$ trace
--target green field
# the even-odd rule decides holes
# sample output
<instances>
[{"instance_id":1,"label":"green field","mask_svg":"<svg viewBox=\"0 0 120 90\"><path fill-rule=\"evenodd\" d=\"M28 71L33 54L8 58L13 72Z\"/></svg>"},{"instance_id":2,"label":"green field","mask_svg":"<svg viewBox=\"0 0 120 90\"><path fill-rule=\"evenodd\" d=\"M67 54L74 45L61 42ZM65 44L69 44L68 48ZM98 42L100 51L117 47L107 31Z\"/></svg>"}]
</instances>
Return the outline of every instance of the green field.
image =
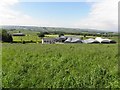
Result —
<instances>
[{"instance_id":1,"label":"green field","mask_svg":"<svg viewBox=\"0 0 120 90\"><path fill-rule=\"evenodd\" d=\"M3 72L2 77L2 83L3 87L18 88L23 88L27 87L34 88L83 88L89 87L87 88L116 88L120 87L118 83L118 79L119 81L120 79L118 76L118 44L60 44L33 44L13 44L3 43L2 48L2 68Z\"/></svg>"},{"instance_id":2,"label":"green field","mask_svg":"<svg viewBox=\"0 0 120 90\"><path fill-rule=\"evenodd\" d=\"M37 36L32 36L30 35L28 36L13 36L13 41L35 41L35 42L39 41L40 43L41 39L42 38L40 38L36 35Z\"/></svg>"}]
</instances>

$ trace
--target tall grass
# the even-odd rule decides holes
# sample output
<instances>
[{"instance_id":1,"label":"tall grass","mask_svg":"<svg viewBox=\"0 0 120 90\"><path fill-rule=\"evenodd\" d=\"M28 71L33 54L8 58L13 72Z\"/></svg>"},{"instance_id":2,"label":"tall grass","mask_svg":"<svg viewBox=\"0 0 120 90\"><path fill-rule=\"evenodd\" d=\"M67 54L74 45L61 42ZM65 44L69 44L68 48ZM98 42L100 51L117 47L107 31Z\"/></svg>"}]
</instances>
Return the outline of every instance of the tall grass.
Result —
<instances>
[{"instance_id":1,"label":"tall grass","mask_svg":"<svg viewBox=\"0 0 120 90\"><path fill-rule=\"evenodd\" d=\"M3 76L2 81L3 87L22 88L28 87L31 88L87 88L116 88L120 87L118 83L119 78L117 73L118 71L118 51L117 44L110 44L112 45L104 44L64 44L61 45L57 44L53 44L49 45L43 44L3 44L2 51L3 55L2 58Z\"/></svg>"}]
</instances>

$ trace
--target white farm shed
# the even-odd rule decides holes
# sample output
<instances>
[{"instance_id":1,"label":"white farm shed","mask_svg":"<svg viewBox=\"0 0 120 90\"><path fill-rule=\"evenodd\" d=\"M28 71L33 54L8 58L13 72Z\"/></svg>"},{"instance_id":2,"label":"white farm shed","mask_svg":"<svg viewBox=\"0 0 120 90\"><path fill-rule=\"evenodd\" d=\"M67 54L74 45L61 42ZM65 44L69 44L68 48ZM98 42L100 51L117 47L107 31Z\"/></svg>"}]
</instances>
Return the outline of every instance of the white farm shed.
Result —
<instances>
[{"instance_id":1,"label":"white farm shed","mask_svg":"<svg viewBox=\"0 0 120 90\"><path fill-rule=\"evenodd\" d=\"M96 37L95 40L99 41L101 43L116 43L116 41L109 39L105 39L100 37Z\"/></svg>"},{"instance_id":2,"label":"white farm shed","mask_svg":"<svg viewBox=\"0 0 120 90\"><path fill-rule=\"evenodd\" d=\"M100 43L100 42L92 38L88 38L90 39L83 40L83 43L89 43L87 44L96 43Z\"/></svg>"}]
</instances>

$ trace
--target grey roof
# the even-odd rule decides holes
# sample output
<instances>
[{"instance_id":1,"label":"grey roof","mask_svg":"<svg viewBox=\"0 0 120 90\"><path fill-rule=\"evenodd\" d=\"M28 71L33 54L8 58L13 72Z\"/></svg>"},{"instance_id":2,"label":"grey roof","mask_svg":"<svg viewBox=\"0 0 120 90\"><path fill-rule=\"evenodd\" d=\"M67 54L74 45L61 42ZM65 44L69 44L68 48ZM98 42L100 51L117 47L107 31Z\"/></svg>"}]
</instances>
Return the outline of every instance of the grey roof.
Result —
<instances>
[{"instance_id":1,"label":"grey roof","mask_svg":"<svg viewBox=\"0 0 120 90\"><path fill-rule=\"evenodd\" d=\"M85 43L89 44L94 43L116 43L116 41L108 39L97 38L97 39L90 38L85 40L81 40L80 38L76 37L69 37L61 36L63 37L53 38L43 38L43 41L46 42L55 42L53 43L57 42L61 42L62 39L64 43Z\"/></svg>"},{"instance_id":2,"label":"grey roof","mask_svg":"<svg viewBox=\"0 0 120 90\"><path fill-rule=\"evenodd\" d=\"M68 37L67 40L64 41L67 43L78 43L79 41L79 43L83 41L79 38L73 37Z\"/></svg>"},{"instance_id":3,"label":"grey roof","mask_svg":"<svg viewBox=\"0 0 120 90\"><path fill-rule=\"evenodd\" d=\"M72 38L71 42L74 42L72 43L77 42L82 42L81 39L77 38Z\"/></svg>"}]
</instances>

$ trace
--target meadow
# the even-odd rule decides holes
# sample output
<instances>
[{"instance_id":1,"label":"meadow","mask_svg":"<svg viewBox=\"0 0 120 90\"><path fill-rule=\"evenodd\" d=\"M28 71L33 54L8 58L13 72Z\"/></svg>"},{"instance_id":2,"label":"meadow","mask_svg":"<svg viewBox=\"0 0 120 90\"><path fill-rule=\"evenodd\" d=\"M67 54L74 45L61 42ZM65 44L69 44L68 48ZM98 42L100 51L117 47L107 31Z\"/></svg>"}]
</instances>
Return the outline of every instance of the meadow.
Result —
<instances>
[{"instance_id":1,"label":"meadow","mask_svg":"<svg viewBox=\"0 0 120 90\"><path fill-rule=\"evenodd\" d=\"M15 44L3 43L2 46L2 72L3 70L2 77L2 87L7 88L23 88L27 87L32 88L120 88L119 81L120 79L118 75L118 44L39 44L34 43L28 44L24 44L18 43L20 44Z\"/></svg>"},{"instance_id":2,"label":"meadow","mask_svg":"<svg viewBox=\"0 0 120 90\"><path fill-rule=\"evenodd\" d=\"M12 36L13 38L14 43L15 42L19 42L23 41L27 42L27 41L40 42L41 42L41 38L40 38L36 35L32 36L30 35L28 36Z\"/></svg>"}]
</instances>

